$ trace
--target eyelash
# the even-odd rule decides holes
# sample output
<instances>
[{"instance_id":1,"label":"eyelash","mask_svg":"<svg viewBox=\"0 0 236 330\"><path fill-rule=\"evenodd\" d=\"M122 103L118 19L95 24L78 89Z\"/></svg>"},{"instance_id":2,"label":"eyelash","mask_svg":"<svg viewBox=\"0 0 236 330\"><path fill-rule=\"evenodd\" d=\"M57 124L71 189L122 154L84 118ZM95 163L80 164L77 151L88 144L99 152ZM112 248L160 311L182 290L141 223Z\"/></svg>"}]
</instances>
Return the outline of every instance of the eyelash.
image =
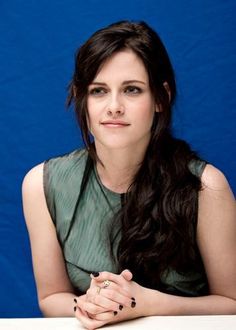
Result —
<instances>
[{"instance_id":1,"label":"eyelash","mask_svg":"<svg viewBox=\"0 0 236 330\"><path fill-rule=\"evenodd\" d=\"M128 90L132 90L134 91L132 92L130 91L131 94L140 94L142 91L142 89L136 86L128 86L124 89L126 90L130 89ZM135 89L137 91L134 92Z\"/></svg>"},{"instance_id":2,"label":"eyelash","mask_svg":"<svg viewBox=\"0 0 236 330\"><path fill-rule=\"evenodd\" d=\"M100 87L95 87L97 88L92 88L89 92L90 95L95 95L93 96L101 95L101 91L104 92L102 94L105 94L106 92L106 90L105 89Z\"/></svg>"},{"instance_id":3,"label":"eyelash","mask_svg":"<svg viewBox=\"0 0 236 330\"><path fill-rule=\"evenodd\" d=\"M142 93L142 89L136 86L128 86L124 88L125 95L126 94L136 95ZM93 88L89 91L89 95L98 96L99 96L103 95L107 93L107 90L105 88L101 87L95 87L97 88Z\"/></svg>"}]
</instances>

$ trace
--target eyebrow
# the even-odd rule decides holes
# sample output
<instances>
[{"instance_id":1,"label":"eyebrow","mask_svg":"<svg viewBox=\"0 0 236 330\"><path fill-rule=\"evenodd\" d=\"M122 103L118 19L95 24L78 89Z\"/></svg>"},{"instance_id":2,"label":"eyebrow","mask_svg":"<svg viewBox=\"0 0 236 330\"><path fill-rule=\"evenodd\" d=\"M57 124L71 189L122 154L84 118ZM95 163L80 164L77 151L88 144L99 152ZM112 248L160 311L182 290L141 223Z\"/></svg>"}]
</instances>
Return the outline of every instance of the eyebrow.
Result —
<instances>
[{"instance_id":1,"label":"eyebrow","mask_svg":"<svg viewBox=\"0 0 236 330\"><path fill-rule=\"evenodd\" d=\"M123 82L122 85L125 85L135 83L140 83L144 85L146 85L146 83L142 81L138 80L127 80ZM105 86L108 84L101 82L95 82L97 81L93 82L92 81L91 85L96 85Z\"/></svg>"}]
</instances>

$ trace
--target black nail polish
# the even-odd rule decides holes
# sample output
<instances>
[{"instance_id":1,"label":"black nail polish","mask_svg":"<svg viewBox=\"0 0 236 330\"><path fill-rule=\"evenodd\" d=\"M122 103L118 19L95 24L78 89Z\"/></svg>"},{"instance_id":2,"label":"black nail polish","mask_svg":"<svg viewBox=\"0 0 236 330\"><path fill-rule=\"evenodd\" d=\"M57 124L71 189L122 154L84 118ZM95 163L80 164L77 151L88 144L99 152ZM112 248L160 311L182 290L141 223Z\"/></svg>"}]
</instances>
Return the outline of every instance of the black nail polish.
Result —
<instances>
[{"instance_id":1,"label":"black nail polish","mask_svg":"<svg viewBox=\"0 0 236 330\"><path fill-rule=\"evenodd\" d=\"M77 307L75 305L74 308L74 312L76 312Z\"/></svg>"},{"instance_id":2,"label":"black nail polish","mask_svg":"<svg viewBox=\"0 0 236 330\"><path fill-rule=\"evenodd\" d=\"M132 297L131 300L135 301L135 299L136 298Z\"/></svg>"},{"instance_id":3,"label":"black nail polish","mask_svg":"<svg viewBox=\"0 0 236 330\"><path fill-rule=\"evenodd\" d=\"M75 298L74 297L74 302L77 303L77 299Z\"/></svg>"},{"instance_id":4,"label":"black nail polish","mask_svg":"<svg viewBox=\"0 0 236 330\"><path fill-rule=\"evenodd\" d=\"M119 305L119 309L122 310L123 309L123 305Z\"/></svg>"},{"instance_id":5,"label":"black nail polish","mask_svg":"<svg viewBox=\"0 0 236 330\"><path fill-rule=\"evenodd\" d=\"M91 273L94 277L98 277L99 276L99 272L93 272Z\"/></svg>"},{"instance_id":6,"label":"black nail polish","mask_svg":"<svg viewBox=\"0 0 236 330\"><path fill-rule=\"evenodd\" d=\"M115 311L112 313L116 316L118 313L119 312Z\"/></svg>"},{"instance_id":7,"label":"black nail polish","mask_svg":"<svg viewBox=\"0 0 236 330\"><path fill-rule=\"evenodd\" d=\"M131 307L134 308L136 306L136 302L134 301L131 302Z\"/></svg>"}]
</instances>

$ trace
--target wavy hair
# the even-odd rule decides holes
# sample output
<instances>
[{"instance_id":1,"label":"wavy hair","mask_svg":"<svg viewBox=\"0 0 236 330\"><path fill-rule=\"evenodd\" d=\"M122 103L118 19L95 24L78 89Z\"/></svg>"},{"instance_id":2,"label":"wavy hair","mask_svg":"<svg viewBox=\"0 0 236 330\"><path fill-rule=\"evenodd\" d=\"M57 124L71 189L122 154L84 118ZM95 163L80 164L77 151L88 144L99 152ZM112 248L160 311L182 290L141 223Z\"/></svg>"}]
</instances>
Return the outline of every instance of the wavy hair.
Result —
<instances>
[{"instance_id":1,"label":"wavy hair","mask_svg":"<svg viewBox=\"0 0 236 330\"><path fill-rule=\"evenodd\" d=\"M94 144L91 138L87 122L87 103L88 87L105 61L115 53L125 49L130 49L141 59L148 73L150 88L156 103L161 106L162 112L155 113L151 132L151 138L141 165L134 177L131 185L126 194L120 210L116 217L121 223L121 238L116 256L120 269L128 268L133 272L135 280L148 287L160 288L161 278L163 272L171 268L181 271L195 267L199 254L196 244L196 229L198 202L198 193L201 188L201 184L199 178L192 174L189 168L190 161L199 158L190 148L186 142L174 138L171 133L171 111L176 95L176 87L174 73L168 54L158 34L144 22L121 21L99 30L90 37L86 43L81 46L76 55L74 76L69 87L68 105L74 102L75 110L80 126L84 142L92 159L98 161ZM169 91L165 88L164 83L168 83Z\"/></svg>"}]
</instances>

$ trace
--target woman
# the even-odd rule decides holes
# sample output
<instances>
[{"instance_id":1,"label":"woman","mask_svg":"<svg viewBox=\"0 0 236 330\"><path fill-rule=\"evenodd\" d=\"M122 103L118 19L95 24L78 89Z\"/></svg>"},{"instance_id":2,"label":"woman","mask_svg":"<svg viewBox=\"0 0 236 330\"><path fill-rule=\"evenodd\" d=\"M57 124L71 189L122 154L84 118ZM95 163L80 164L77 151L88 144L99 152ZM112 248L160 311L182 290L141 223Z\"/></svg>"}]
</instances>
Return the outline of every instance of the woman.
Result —
<instances>
[{"instance_id":1,"label":"woman","mask_svg":"<svg viewBox=\"0 0 236 330\"><path fill-rule=\"evenodd\" d=\"M174 138L170 133L171 109L175 99L176 89L173 70L166 51L157 34L145 22L137 23L124 21L116 23L96 32L78 51L73 79L70 85L68 103L74 103L86 147L63 156L51 159L33 168L26 176L23 183L23 200L25 216L31 243L34 269L40 307L45 316L75 316L89 329L98 328L105 324L150 315L232 314L236 313L236 214L234 198L226 179L218 169L198 158L185 142Z\"/></svg>"}]
</instances>

